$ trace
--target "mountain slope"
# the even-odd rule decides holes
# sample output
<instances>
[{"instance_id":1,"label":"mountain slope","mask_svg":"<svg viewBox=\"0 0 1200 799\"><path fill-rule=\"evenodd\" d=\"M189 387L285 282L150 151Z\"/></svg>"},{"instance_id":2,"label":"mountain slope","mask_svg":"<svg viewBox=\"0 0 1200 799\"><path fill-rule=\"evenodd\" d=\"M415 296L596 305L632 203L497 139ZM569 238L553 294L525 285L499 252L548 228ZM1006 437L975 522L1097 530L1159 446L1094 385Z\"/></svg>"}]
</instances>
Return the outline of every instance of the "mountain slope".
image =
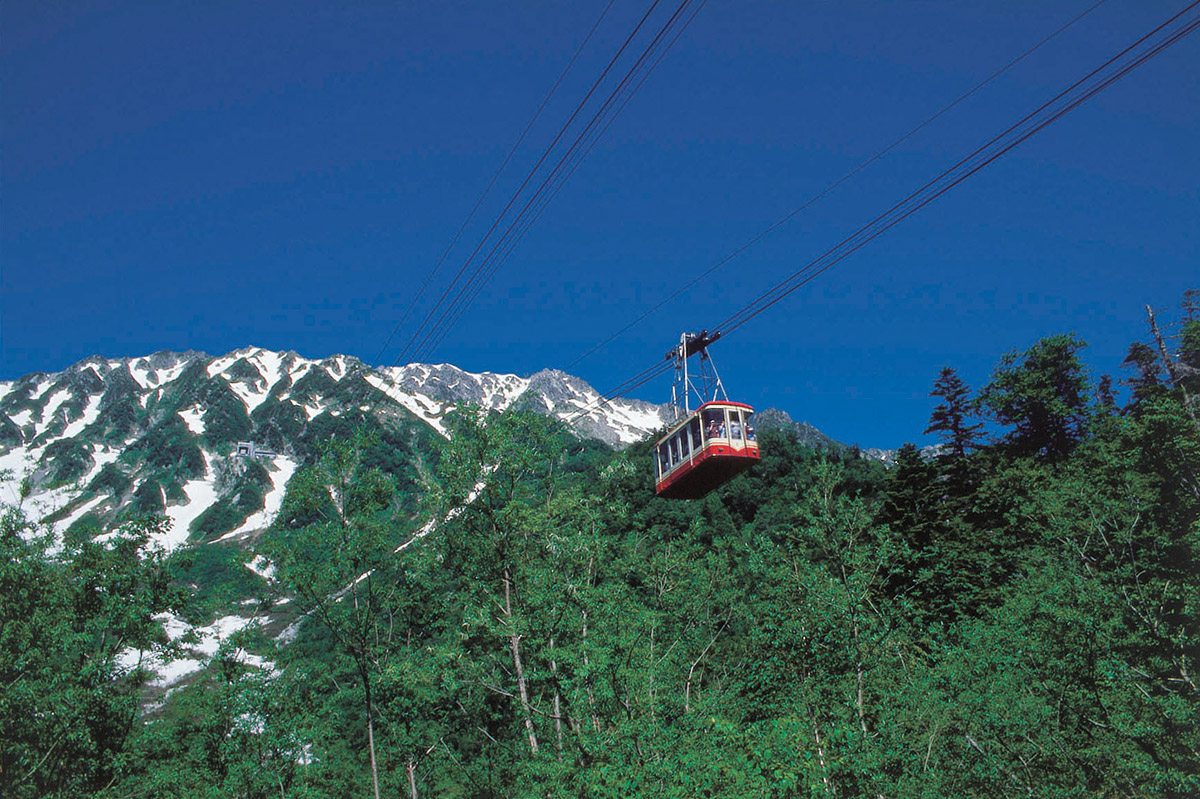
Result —
<instances>
[{"instance_id":1,"label":"mountain slope","mask_svg":"<svg viewBox=\"0 0 1200 799\"><path fill-rule=\"evenodd\" d=\"M470 374L448 364L416 364L376 370L347 355L311 361L296 354L249 347L216 358L199 352L163 352L127 359L88 358L57 374L35 373L0 385L0 469L8 472L0 484L0 499L19 500L24 481L27 505L65 531L75 525L105 529L135 514L163 513L173 520L173 531L159 542L170 548L192 538L206 540L249 533L267 526L296 467L313 456L322 441L371 415L396 447L413 459L413 480L436 448L428 436L445 435L444 418L454 408L471 403L491 412L521 407L566 421L579 435L619 447L636 441L665 423L667 408L639 401L617 400L597 408L598 393L582 380L550 369L528 377L495 373ZM237 441L251 440L278 453L271 461L253 461L232 457Z\"/></svg>"}]
</instances>

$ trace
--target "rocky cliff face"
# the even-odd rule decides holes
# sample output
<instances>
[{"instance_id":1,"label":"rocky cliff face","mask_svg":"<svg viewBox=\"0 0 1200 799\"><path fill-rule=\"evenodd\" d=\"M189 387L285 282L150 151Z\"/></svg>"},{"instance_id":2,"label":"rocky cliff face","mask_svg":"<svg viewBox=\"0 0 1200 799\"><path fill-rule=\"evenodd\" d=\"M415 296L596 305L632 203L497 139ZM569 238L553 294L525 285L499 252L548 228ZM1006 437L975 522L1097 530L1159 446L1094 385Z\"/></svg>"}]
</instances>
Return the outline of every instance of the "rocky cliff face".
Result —
<instances>
[{"instance_id":1,"label":"rocky cliff face","mask_svg":"<svg viewBox=\"0 0 1200 799\"><path fill-rule=\"evenodd\" d=\"M780 429L793 431L800 442L806 446L839 449L845 446L822 433L808 422L796 422L784 411L774 408L767 408L756 413L755 418L756 424L759 430L773 429Z\"/></svg>"}]
</instances>

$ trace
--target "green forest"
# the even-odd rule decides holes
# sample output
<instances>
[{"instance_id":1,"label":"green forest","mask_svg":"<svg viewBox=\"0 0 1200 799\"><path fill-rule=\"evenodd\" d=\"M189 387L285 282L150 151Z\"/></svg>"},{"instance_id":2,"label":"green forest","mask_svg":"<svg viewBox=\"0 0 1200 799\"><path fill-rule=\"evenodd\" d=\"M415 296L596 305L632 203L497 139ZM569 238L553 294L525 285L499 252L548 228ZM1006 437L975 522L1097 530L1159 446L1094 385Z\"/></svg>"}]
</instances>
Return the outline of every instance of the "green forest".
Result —
<instances>
[{"instance_id":1,"label":"green forest","mask_svg":"<svg viewBox=\"0 0 1200 799\"><path fill-rule=\"evenodd\" d=\"M1194 797L1200 794L1200 401L1200 308L1191 294L1173 331L1132 345L1121 376L1092 375L1082 339L1057 334L1000 357L987 384L971 388L949 367L932 381L928 429L942 443L931 453L906 444L890 469L848 450L806 448L787 430L759 430L762 462L701 501L665 501L652 492L652 440L619 452L576 439L551 419L522 412L488 416L462 408L420 479L396 476L409 466L380 457L379 433L369 425L331 442L291 480L280 516L255 549L276 566L267 603L295 617L297 636L272 652L273 668L257 668L234 656L257 632L226 642L198 679L149 702L149 671L120 653L173 654L156 613L187 613L202 597L181 575L190 554L161 557L143 549L153 518L133 522L106 543L81 537L58 544L17 506L4 509L0 564L0 796L7 797L924 797Z\"/></svg>"}]
</instances>

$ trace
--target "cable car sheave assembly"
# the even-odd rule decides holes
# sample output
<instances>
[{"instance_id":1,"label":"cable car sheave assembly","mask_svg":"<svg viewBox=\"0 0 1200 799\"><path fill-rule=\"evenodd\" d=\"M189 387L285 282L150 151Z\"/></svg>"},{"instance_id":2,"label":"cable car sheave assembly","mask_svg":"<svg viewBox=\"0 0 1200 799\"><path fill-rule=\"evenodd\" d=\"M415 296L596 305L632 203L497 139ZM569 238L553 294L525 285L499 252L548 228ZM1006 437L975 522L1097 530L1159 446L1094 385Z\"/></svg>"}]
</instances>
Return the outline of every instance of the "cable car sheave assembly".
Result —
<instances>
[{"instance_id":1,"label":"cable car sheave assembly","mask_svg":"<svg viewBox=\"0 0 1200 799\"><path fill-rule=\"evenodd\" d=\"M706 330L698 334L683 333L678 345L666 354L666 360L674 361L675 381L672 390L673 419L666 434L655 445L656 493L661 497L673 499L699 499L748 468L760 458L753 421L754 409L745 403L730 402L707 348L722 335L717 331L710 336ZM689 372L689 357L699 355L699 369L695 372ZM696 409L692 410L692 400L696 399Z\"/></svg>"}]
</instances>

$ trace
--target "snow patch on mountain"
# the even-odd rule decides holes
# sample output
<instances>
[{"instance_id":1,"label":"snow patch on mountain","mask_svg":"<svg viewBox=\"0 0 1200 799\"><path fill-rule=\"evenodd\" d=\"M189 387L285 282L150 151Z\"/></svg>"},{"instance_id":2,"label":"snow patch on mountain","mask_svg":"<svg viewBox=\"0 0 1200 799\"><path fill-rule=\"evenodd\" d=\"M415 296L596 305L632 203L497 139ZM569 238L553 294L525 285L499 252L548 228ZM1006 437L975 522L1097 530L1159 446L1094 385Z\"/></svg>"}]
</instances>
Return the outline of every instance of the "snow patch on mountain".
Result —
<instances>
[{"instance_id":1,"label":"snow patch on mountain","mask_svg":"<svg viewBox=\"0 0 1200 799\"><path fill-rule=\"evenodd\" d=\"M88 485L99 473L107 464L116 462L119 458L122 450L118 448L106 447L102 445L92 445L92 458L94 463L92 467L78 482L79 485L84 486Z\"/></svg>"},{"instance_id":2,"label":"snow patch on mountain","mask_svg":"<svg viewBox=\"0 0 1200 799\"><path fill-rule=\"evenodd\" d=\"M251 383L250 387L244 382L229 381L229 388L246 404L248 413L251 413L268 398L268 389L256 390Z\"/></svg>"},{"instance_id":3,"label":"snow patch on mountain","mask_svg":"<svg viewBox=\"0 0 1200 799\"><path fill-rule=\"evenodd\" d=\"M326 370L335 381L339 381L344 378L347 372L346 361L346 357L342 355L336 355L324 361Z\"/></svg>"},{"instance_id":4,"label":"snow patch on mountain","mask_svg":"<svg viewBox=\"0 0 1200 799\"><path fill-rule=\"evenodd\" d=\"M581 434L599 439L613 446L624 446L637 441L664 424L668 415L665 407L635 400L617 399L601 404L599 393L582 380L557 370L544 370L528 378L487 372L478 374L468 373L449 364L410 364L405 366L378 369L391 383L369 377L370 383L445 435L442 417L456 406L469 403L491 411L506 411L518 403L567 422Z\"/></svg>"},{"instance_id":5,"label":"snow patch on mountain","mask_svg":"<svg viewBox=\"0 0 1200 799\"><path fill-rule=\"evenodd\" d=\"M0 455L0 502L15 504L20 501L20 488L22 480L28 472L32 471L34 464L34 460L24 447L19 447Z\"/></svg>"},{"instance_id":6,"label":"snow patch on mountain","mask_svg":"<svg viewBox=\"0 0 1200 799\"><path fill-rule=\"evenodd\" d=\"M205 431L205 424L203 420L203 409L198 404L177 412L183 420L191 432L197 435L202 435Z\"/></svg>"},{"instance_id":7,"label":"snow patch on mountain","mask_svg":"<svg viewBox=\"0 0 1200 799\"><path fill-rule=\"evenodd\" d=\"M182 490L189 500L186 504L167 507L166 514L171 521L170 531L154 540L168 552L187 541L191 523L219 499L219 495L215 483L215 474L208 453L202 452L205 463L205 476L185 483Z\"/></svg>"},{"instance_id":8,"label":"snow patch on mountain","mask_svg":"<svg viewBox=\"0 0 1200 799\"><path fill-rule=\"evenodd\" d=\"M0 455L0 502L22 505L30 519L36 521L55 515L76 501L83 490L105 465L114 461L119 457L120 451L105 448L99 445L87 445L92 464L88 471L75 480L39 490L35 488L24 500L19 496L24 478L36 476L40 462L48 444L35 447L17 446ZM57 526L60 530L68 527L60 521ZM77 518L75 511L71 517Z\"/></svg>"},{"instance_id":9,"label":"snow patch on mountain","mask_svg":"<svg viewBox=\"0 0 1200 799\"><path fill-rule=\"evenodd\" d=\"M223 373L236 362L241 359L241 350L239 350L214 359L206 368L206 372L209 377L213 377Z\"/></svg>"},{"instance_id":10,"label":"snow patch on mountain","mask_svg":"<svg viewBox=\"0 0 1200 799\"><path fill-rule=\"evenodd\" d=\"M30 399L35 401L41 398L50 388L54 383L54 379L46 379L38 385L37 389L31 394Z\"/></svg>"},{"instance_id":11,"label":"snow patch on mountain","mask_svg":"<svg viewBox=\"0 0 1200 799\"><path fill-rule=\"evenodd\" d=\"M140 388L145 389L158 385L159 381L157 379L151 380L152 371L147 362L143 359L130 366L129 371L131 375Z\"/></svg>"},{"instance_id":12,"label":"snow patch on mountain","mask_svg":"<svg viewBox=\"0 0 1200 799\"><path fill-rule=\"evenodd\" d=\"M63 431L61 437L65 439L74 438L86 428L94 422L99 415L102 396L98 394L89 398L88 404L85 408L81 417L68 425Z\"/></svg>"},{"instance_id":13,"label":"snow patch on mountain","mask_svg":"<svg viewBox=\"0 0 1200 799\"><path fill-rule=\"evenodd\" d=\"M67 388L61 388L51 396L41 412L40 420L43 424L42 428L38 431L39 434L45 430L53 420L54 416L57 411L71 396L71 391Z\"/></svg>"},{"instance_id":14,"label":"snow patch on mountain","mask_svg":"<svg viewBox=\"0 0 1200 799\"><path fill-rule=\"evenodd\" d=\"M265 557L261 555L256 555L253 559L245 564L247 569L269 582L274 581L275 568L273 564Z\"/></svg>"},{"instance_id":15,"label":"snow patch on mountain","mask_svg":"<svg viewBox=\"0 0 1200 799\"><path fill-rule=\"evenodd\" d=\"M311 370L313 363L310 361L302 359L296 359L293 366L289 370L288 375L293 384L303 377Z\"/></svg>"},{"instance_id":16,"label":"snow patch on mountain","mask_svg":"<svg viewBox=\"0 0 1200 799\"><path fill-rule=\"evenodd\" d=\"M515 375L486 372L475 374L466 372L450 364L410 364L400 367L382 368L377 371L385 374L401 392L410 395L420 395L445 408L468 403L478 405L487 410L504 411L529 388L529 380Z\"/></svg>"},{"instance_id":17,"label":"snow patch on mountain","mask_svg":"<svg viewBox=\"0 0 1200 799\"><path fill-rule=\"evenodd\" d=\"M610 414L624 426L617 432L623 444L632 444L641 438L637 431L642 430L654 430L664 425L667 419L667 412L656 406L649 406L649 403L630 403L623 405L610 406Z\"/></svg>"},{"instance_id":18,"label":"snow patch on mountain","mask_svg":"<svg viewBox=\"0 0 1200 799\"><path fill-rule=\"evenodd\" d=\"M270 350L257 348L251 360L259 366L259 370L266 382L268 390L276 385L282 376L285 356Z\"/></svg>"},{"instance_id":19,"label":"snow patch on mountain","mask_svg":"<svg viewBox=\"0 0 1200 799\"><path fill-rule=\"evenodd\" d=\"M163 385L171 383L177 379L190 364L190 360L183 360L176 365L165 369L158 372L158 384Z\"/></svg>"},{"instance_id":20,"label":"snow patch on mountain","mask_svg":"<svg viewBox=\"0 0 1200 799\"><path fill-rule=\"evenodd\" d=\"M436 430L442 437L449 437L441 418L452 406L440 405L422 395L408 393L393 384L389 384L385 379L375 375L365 375L364 378L368 384L380 391Z\"/></svg>"},{"instance_id":21,"label":"snow patch on mountain","mask_svg":"<svg viewBox=\"0 0 1200 799\"><path fill-rule=\"evenodd\" d=\"M305 404L300 406L306 415L307 419L310 421L323 411L323 407L319 404ZM314 398L316 403L320 403L320 397Z\"/></svg>"},{"instance_id":22,"label":"snow patch on mountain","mask_svg":"<svg viewBox=\"0 0 1200 799\"><path fill-rule=\"evenodd\" d=\"M201 670L218 651L222 643L236 633L254 623L256 619L233 615L220 617L208 625L193 628L175 614L163 613L154 618L161 622L170 641L178 641L190 630L197 635L198 641L188 651L188 655L164 663L158 656L132 649L125 650L118 656L118 664L128 672L140 666L154 672L157 676L153 683L156 687L168 687ZM261 668L270 668L272 664L264 658L239 648L232 655L238 662Z\"/></svg>"},{"instance_id":23,"label":"snow patch on mountain","mask_svg":"<svg viewBox=\"0 0 1200 799\"><path fill-rule=\"evenodd\" d=\"M55 525L56 531L66 531L77 521L106 501L109 498L105 495L100 495L89 500L75 509L72 513L60 520Z\"/></svg>"}]
</instances>

